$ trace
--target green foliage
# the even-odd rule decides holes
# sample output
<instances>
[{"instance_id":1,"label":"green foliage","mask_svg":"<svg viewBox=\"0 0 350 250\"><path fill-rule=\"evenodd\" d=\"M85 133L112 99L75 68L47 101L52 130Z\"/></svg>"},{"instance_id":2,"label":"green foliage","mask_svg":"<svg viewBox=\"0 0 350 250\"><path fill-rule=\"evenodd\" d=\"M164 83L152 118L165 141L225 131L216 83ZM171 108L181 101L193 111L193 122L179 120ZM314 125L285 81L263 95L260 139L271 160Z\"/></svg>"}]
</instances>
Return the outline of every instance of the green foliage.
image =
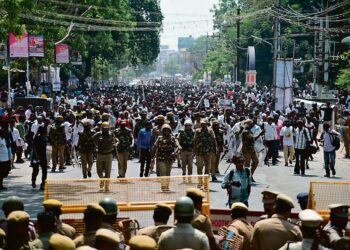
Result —
<instances>
[{"instance_id":1,"label":"green foliage","mask_svg":"<svg viewBox=\"0 0 350 250\"><path fill-rule=\"evenodd\" d=\"M68 38L62 42L68 44L71 50L79 52L82 56L83 60L83 66L61 65L63 71L70 71L74 73L81 82L99 70L99 65L109 68L113 68L113 70L108 69L103 77L115 76L116 72L130 63L135 64L151 65L156 59L159 53L159 31L133 31L132 28L148 27L146 23L138 24L138 22L156 22L162 24L163 17L158 0L115 0L111 1L103 0L77 0L70 4L58 4L53 1L15 0L0 0L0 13L7 13L0 17L1 28L5 27L9 31L13 31L20 33L25 30L31 34L43 34L45 39L45 59L31 59L31 67L38 67L51 63L55 63L54 58L54 44L67 35L68 30L68 26L62 26L59 22L73 22L84 25L88 22L93 25L107 26L103 21L105 20L117 22L109 26L116 27L122 27L132 29L130 31L110 31L106 30L100 31L82 31L81 28L74 26ZM57 21L52 24L42 21L21 18L20 14L28 14ZM91 18L91 21L79 20L82 14L84 18ZM0 33L5 41L7 38L7 32ZM94 74L98 77L102 77L100 74Z\"/></svg>"},{"instance_id":2,"label":"green foliage","mask_svg":"<svg viewBox=\"0 0 350 250\"><path fill-rule=\"evenodd\" d=\"M350 91L350 50L343 54L344 61L346 62L346 66L342 69L340 71L337 77L336 81L336 85L341 88Z\"/></svg>"}]
</instances>

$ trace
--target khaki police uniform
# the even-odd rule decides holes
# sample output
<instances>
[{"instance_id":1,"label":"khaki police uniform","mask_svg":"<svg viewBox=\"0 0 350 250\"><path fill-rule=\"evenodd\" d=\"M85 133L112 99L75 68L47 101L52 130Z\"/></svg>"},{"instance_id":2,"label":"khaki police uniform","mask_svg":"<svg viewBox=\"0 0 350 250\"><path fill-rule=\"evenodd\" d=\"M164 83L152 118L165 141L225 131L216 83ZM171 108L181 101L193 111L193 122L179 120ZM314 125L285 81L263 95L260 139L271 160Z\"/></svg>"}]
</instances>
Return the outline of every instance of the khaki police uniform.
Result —
<instances>
[{"instance_id":1,"label":"khaki police uniform","mask_svg":"<svg viewBox=\"0 0 350 250\"><path fill-rule=\"evenodd\" d=\"M261 194L263 195L262 200L263 205L264 203L264 208L265 212L267 212L270 214L265 214L259 217L259 221L264 219L271 218L271 217L274 213L274 206L277 196L279 193L279 192L267 190L264 190Z\"/></svg>"},{"instance_id":2,"label":"khaki police uniform","mask_svg":"<svg viewBox=\"0 0 350 250\"><path fill-rule=\"evenodd\" d=\"M205 174L209 175L211 170L211 159L212 155L216 152L216 140L215 135L212 129L208 128L204 129L200 128L195 131L194 142L194 152L196 156L197 172L198 175L202 175ZM208 124L208 121L206 119L202 119L201 121L202 125L204 123ZM199 182L199 186L203 185L203 181L200 177ZM204 174L203 171L203 166L204 168Z\"/></svg>"},{"instance_id":3,"label":"khaki police uniform","mask_svg":"<svg viewBox=\"0 0 350 250\"><path fill-rule=\"evenodd\" d=\"M164 124L161 130L166 129L170 129L170 133L167 137L163 135L158 137L156 142L154 146L156 150L156 154L157 164L159 168L159 176L170 176L171 172L171 168L174 160L175 160L175 152L177 145L177 141L174 136L171 135L171 129L169 125L165 124ZM161 182L161 187L162 191L168 191L169 189L169 185L170 179L162 179Z\"/></svg>"},{"instance_id":4,"label":"khaki police uniform","mask_svg":"<svg viewBox=\"0 0 350 250\"><path fill-rule=\"evenodd\" d=\"M260 221L256 223L254 229L251 242L253 249L270 250L274 250L278 249L283 246L286 242L290 241L294 241L294 242L302 240L302 234L298 226L289 222L287 218L280 214L274 214L271 218L265 219ZM288 196L281 194L277 195L276 203L280 202L290 207L291 210L294 206L293 201Z\"/></svg>"},{"instance_id":5,"label":"khaki police uniform","mask_svg":"<svg viewBox=\"0 0 350 250\"><path fill-rule=\"evenodd\" d=\"M245 218L241 217L243 218L238 218L232 221L232 223L228 226L228 230L235 232L237 234L241 235L243 238L243 244L241 249L244 250L250 250L250 240L252 236L253 228L248 222ZM240 202L235 202L237 203L233 203L231 207L232 213L233 214L235 210L243 210L247 212L248 212L248 208L245 204Z\"/></svg>"},{"instance_id":6,"label":"khaki police uniform","mask_svg":"<svg viewBox=\"0 0 350 250\"><path fill-rule=\"evenodd\" d=\"M118 166L119 176L117 177L124 178L125 178L126 173L127 169L127 162L129 158L129 154L133 141L132 131L128 128L124 127L125 128L118 128L115 132L115 136L118 141L119 142L117 148L118 162ZM126 122L122 120L121 124L126 124Z\"/></svg>"},{"instance_id":7,"label":"khaki police uniform","mask_svg":"<svg viewBox=\"0 0 350 250\"><path fill-rule=\"evenodd\" d=\"M191 127L190 128L186 128L186 126L191 126L193 126L192 125L191 121L185 121L184 126L185 124L185 129L179 131L179 135L178 140L182 150L180 154L181 163L182 169L182 174L185 175L192 175L193 165L193 146L194 132Z\"/></svg>"},{"instance_id":8,"label":"khaki police uniform","mask_svg":"<svg viewBox=\"0 0 350 250\"><path fill-rule=\"evenodd\" d=\"M50 129L48 137L49 137L49 141L52 146L52 171L56 170L57 163L57 159L59 159L59 169L64 169L64 153L66 142L66 138L65 129L63 125L60 123L64 120L62 116L58 116L56 119L56 124L53 125Z\"/></svg>"},{"instance_id":9,"label":"khaki police uniform","mask_svg":"<svg viewBox=\"0 0 350 250\"><path fill-rule=\"evenodd\" d=\"M95 243L96 235L97 230L89 230L91 231L86 231L81 235L74 239L75 248L76 247L87 245L93 247L94 247ZM105 211L100 205L96 204L89 204L86 209L86 210L90 210L95 213L96 213L96 216L101 216L102 218L105 214Z\"/></svg>"},{"instance_id":10,"label":"khaki police uniform","mask_svg":"<svg viewBox=\"0 0 350 250\"><path fill-rule=\"evenodd\" d=\"M53 232L49 232L47 233L41 234L38 238L33 241L29 243L31 249L36 250L48 249L49 247L49 241L51 237L53 234Z\"/></svg>"},{"instance_id":11,"label":"khaki police uniform","mask_svg":"<svg viewBox=\"0 0 350 250\"><path fill-rule=\"evenodd\" d=\"M13 225L13 227L20 227L21 224L22 231L24 223L29 223L29 214L24 211L12 211L7 217L8 225ZM6 245L4 249L15 249L30 249L29 242L30 239L29 236L30 235L21 237L23 238L16 237L16 240L13 240L16 235L6 235L10 237L7 239L13 239L11 240L6 242L5 245Z\"/></svg>"},{"instance_id":12,"label":"khaki police uniform","mask_svg":"<svg viewBox=\"0 0 350 250\"><path fill-rule=\"evenodd\" d=\"M57 218L56 223L56 231L57 233L68 237L72 239L74 239L76 236L76 229L71 226L67 224L62 222L59 218ZM43 202L43 205L45 209L45 211L50 211L54 209L59 209L61 208L63 204L59 201L55 199L48 199Z\"/></svg>"},{"instance_id":13,"label":"khaki police uniform","mask_svg":"<svg viewBox=\"0 0 350 250\"><path fill-rule=\"evenodd\" d=\"M100 179L101 178L110 178L112 165L114 145L115 145L117 141L112 132L108 131L108 133L99 132L94 135L93 138L97 147L97 158L96 162L97 168L97 173ZM104 191L109 191L109 183L107 180L106 182L102 181L100 183L100 188L106 190ZM109 126L109 124L103 123L102 126L103 127Z\"/></svg>"}]
</instances>

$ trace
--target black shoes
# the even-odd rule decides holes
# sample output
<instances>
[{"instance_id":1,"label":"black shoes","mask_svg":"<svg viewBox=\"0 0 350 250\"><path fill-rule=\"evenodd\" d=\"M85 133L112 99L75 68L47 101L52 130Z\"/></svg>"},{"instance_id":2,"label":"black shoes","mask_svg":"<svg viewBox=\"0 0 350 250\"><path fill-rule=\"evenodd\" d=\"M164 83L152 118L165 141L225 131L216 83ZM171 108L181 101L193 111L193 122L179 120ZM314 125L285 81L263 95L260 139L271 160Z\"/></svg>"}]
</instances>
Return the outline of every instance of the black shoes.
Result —
<instances>
[{"instance_id":1,"label":"black shoes","mask_svg":"<svg viewBox=\"0 0 350 250\"><path fill-rule=\"evenodd\" d=\"M87 174L90 179L92 175L91 176L91 171L87 171L89 172Z\"/></svg>"},{"instance_id":2,"label":"black shoes","mask_svg":"<svg viewBox=\"0 0 350 250\"><path fill-rule=\"evenodd\" d=\"M32 188L36 188L36 183L32 181Z\"/></svg>"}]
</instances>

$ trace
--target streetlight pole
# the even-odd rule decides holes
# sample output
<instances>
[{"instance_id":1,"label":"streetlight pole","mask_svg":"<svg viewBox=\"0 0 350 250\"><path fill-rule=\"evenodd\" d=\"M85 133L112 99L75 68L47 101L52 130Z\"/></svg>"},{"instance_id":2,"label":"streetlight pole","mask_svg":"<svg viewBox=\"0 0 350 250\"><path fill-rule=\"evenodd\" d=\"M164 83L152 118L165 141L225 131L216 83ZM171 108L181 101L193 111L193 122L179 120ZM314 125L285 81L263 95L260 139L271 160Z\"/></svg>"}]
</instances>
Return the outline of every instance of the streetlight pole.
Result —
<instances>
[{"instance_id":1,"label":"streetlight pole","mask_svg":"<svg viewBox=\"0 0 350 250\"><path fill-rule=\"evenodd\" d=\"M241 10L240 8L239 1L237 1L237 19L236 23L237 27L237 31L236 48L236 70L235 79L236 77L235 81L238 82L240 78L239 76L240 68L240 14Z\"/></svg>"},{"instance_id":2,"label":"streetlight pole","mask_svg":"<svg viewBox=\"0 0 350 250\"><path fill-rule=\"evenodd\" d=\"M274 95L274 99L276 99L277 82L276 78L277 70L277 64L279 45L280 27L279 18L277 17L275 17L274 32L274 49L273 58L274 62L273 67L273 79ZM280 4L280 0L276 0L276 8L279 8Z\"/></svg>"}]
</instances>

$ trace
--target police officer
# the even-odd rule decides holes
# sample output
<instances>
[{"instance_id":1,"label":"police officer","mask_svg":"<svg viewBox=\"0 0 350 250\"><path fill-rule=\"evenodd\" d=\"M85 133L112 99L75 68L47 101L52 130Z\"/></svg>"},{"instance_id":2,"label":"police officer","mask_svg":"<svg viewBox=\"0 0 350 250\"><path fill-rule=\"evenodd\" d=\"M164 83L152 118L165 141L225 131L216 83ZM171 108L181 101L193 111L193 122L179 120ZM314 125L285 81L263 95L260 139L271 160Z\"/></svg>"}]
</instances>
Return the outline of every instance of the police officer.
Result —
<instances>
[{"instance_id":1,"label":"police officer","mask_svg":"<svg viewBox=\"0 0 350 250\"><path fill-rule=\"evenodd\" d=\"M203 166L204 168L204 174L209 175L211 168L211 158L212 154L216 152L217 150L216 140L215 135L212 129L208 128L208 120L205 118L200 120L201 128L199 128L195 131L193 148L194 147L193 153L196 157L197 169L197 175L203 175ZM199 187L203 186L203 182L202 178L199 178Z\"/></svg>"},{"instance_id":2,"label":"police officer","mask_svg":"<svg viewBox=\"0 0 350 250\"><path fill-rule=\"evenodd\" d=\"M244 162L245 167L250 167L251 165L251 181L254 182L253 175L258 165L259 161L255 148L255 142L253 134L251 130L252 126L254 125L252 120L248 119L242 124L245 126L241 128L242 134L242 151Z\"/></svg>"},{"instance_id":3,"label":"police officer","mask_svg":"<svg viewBox=\"0 0 350 250\"><path fill-rule=\"evenodd\" d=\"M297 199L300 206L301 210L305 210L307 207L309 193L307 192L301 192L297 195Z\"/></svg>"},{"instance_id":4,"label":"police officer","mask_svg":"<svg viewBox=\"0 0 350 250\"><path fill-rule=\"evenodd\" d=\"M151 134L151 145L155 145L154 144L159 136L160 136L162 132L161 130L163 125L164 125L165 121L165 119L163 115L159 115L155 118L155 122L156 124L153 128ZM156 159L153 159L151 163L151 164L150 170L152 171L154 167L155 164L156 166L156 173L158 177L159 175L159 168Z\"/></svg>"},{"instance_id":5,"label":"police officer","mask_svg":"<svg viewBox=\"0 0 350 250\"><path fill-rule=\"evenodd\" d=\"M250 248L250 240L252 235L253 229L253 228L247 220L248 207L243 203L239 202L234 202L231 207L231 211L232 223L229 225L228 230L235 232L237 234L241 235L243 238L243 244L241 249L244 250L249 250Z\"/></svg>"},{"instance_id":6,"label":"police officer","mask_svg":"<svg viewBox=\"0 0 350 250\"><path fill-rule=\"evenodd\" d=\"M95 134L93 137L94 142L97 147L97 159L96 163L97 167L97 173L100 178L110 178L111 172L113 153L114 147L117 143L117 140L109 128L109 122L103 122L101 126L102 127L102 131ZM105 190L107 193L109 190L109 181L100 181L100 188Z\"/></svg>"},{"instance_id":7,"label":"police officer","mask_svg":"<svg viewBox=\"0 0 350 250\"><path fill-rule=\"evenodd\" d=\"M96 249L120 249L119 246L121 240L119 236L120 235L115 232L111 231L107 229L102 228L98 230L97 229L96 236L95 245Z\"/></svg>"},{"instance_id":8,"label":"police officer","mask_svg":"<svg viewBox=\"0 0 350 250\"><path fill-rule=\"evenodd\" d=\"M221 153L223 152L224 146L224 132L221 128L220 130L219 122L217 119L213 119L212 122L212 128L215 135L217 149L215 153L214 152L211 158L211 168L212 182L217 181L217 179L215 174L218 173L219 173L219 166Z\"/></svg>"},{"instance_id":9,"label":"police officer","mask_svg":"<svg viewBox=\"0 0 350 250\"><path fill-rule=\"evenodd\" d=\"M158 246L158 250L169 250L182 249L186 248L193 249L209 250L209 244L208 239L206 235L200 231L192 227L191 222L193 218L194 212L194 205L192 200L188 197L181 197L176 201L174 210L175 216L177 223L175 228L166 231L162 233L160 237Z\"/></svg>"},{"instance_id":10,"label":"police officer","mask_svg":"<svg viewBox=\"0 0 350 250\"><path fill-rule=\"evenodd\" d=\"M170 176L171 170L172 165L176 157L176 151L181 149L180 145L179 145L177 140L171 133L171 126L165 123L162 127L162 135L158 137L155 143L153 151L153 156L155 153L156 157L160 176ZM170 179L161 179L161 187L162 191L169 191L169 185Z\"/></svg>"},{"instance_id":11,"label":"police officer","mask_svg":"<svg viewBox=\"0 0 350 250\"><path fill-rule=\"evenodd\" d=\"M52 235L49 241L49 248L47 249L54 250L76 250L74 242L68 237L59 234L55 234L53 235Z\"/></svg>"},{"instance_id":12,"label":"police officer","mask_svg":"<svg viewBox=\"0 0 350 250\"><path fill-rule=\"evenodd\" d=\"M7 217L8 224L6 238L5 250L29 249L30 249L29 244L30 238L28 233L29 219L29 214L23 211L12 211Z\"/></svg>"},{"instance_id":13,"label":"police officer","mask_svg":"<svg viewBox=\"0 0 350 250\"><path fill-rule=\"evenodd\" d=\"M91 173L93 162L94 144L93 137L94 133L91 129L91 123L87 120L83 122L84 131L81 133L79 133L79 139L77 147L79 151L81 159L83 178L91 177Z\"/></svg>"},{"instance_id":14,"label":"police officer","mask_svg":"<svg viewBox=\"0 0 350 250\"><path fill-rule=\"evenodd\" d=\"M152 238L157 242L158 242L160 236L161 235L157 233L160 231L163 232L170 228L170 226L167 226L168 220L172 213L172 210L170 206L164 203L159 203L155 205L153 216L154 223L155 224L141 229L140 229L137 234L140 235L146 235Z\"/></svg>"},{"instance_id":15,"label":"police officer","mask_svg":"<svg viewBox=\"0 0 350 250\"><path fill-rule=\"evenodd\" d=\"M51 212L55 215L56 219L56 228L55 232L68 237L72 239L74 239L76 235L76 230L71 226L65 223L64 223L60 220L60 216L62 212L61 208L63 204L59 201L55 199L48 199L43 202L43 205L46 212Z\"/></svg>"},{"instance_id":16,"label":"police officer","mask_svg":"<svg viewBox=\"0 0 350 250\"><path fill-rule=\"evenodd\" d=\"M288 241L302 241L302 234L298 226L288 221L288 219L290 216L292 208L294 208L293 200L287 196L283 194L278 194L275 205L275 214L270 218L259 221L255 224L254 228L251 242L253 250L274 250L278 249L284 245Z\"/></svg>"},{"instance_id":17,"label":"police officer","mask_svg":"<svg viewBox=\"0 0 350 250\"><path fill-rule=\"evenodd\" d=\"M101 226L103 219L104 215L106 214L104 209L98 204L88 204L87 207L84 212L84 218L83 218L85 225L85 230L83 234L74 239L75 246L77 247L81 246L86 245L93 247L94 247L95 243L96 232Z\"/></svg>"},{"instance_id":18,"label":"police officer","mask_svg":"<svg viewBox=\"0 0 350 250\"><path fill-rule=\"evenodd\" d=\"M129 242L129 246L125 248L127 249L125 250L156 250L157 248L157 244L155 240L148 236L144 235L138 235L133 237L132 237Z\"/></svg>"},{"instance_id":19,"label":"police officer","mask_svg":"<svg viewBox=\"0 0 350 250\"><path fill-rule=\"evenodd\" d=\"M190 198L193 202L195 211L193 219L191 223L193 227L205 233L208 238L211 250L212 249L219 249L219 247L216 243L213 232L211 222L209 217L203 214L202 215L202 210L203 198L205 197L205 193L199 189L197 188L190 188L186 190L186 196Z\"/></svg>"},{"instance_id":20,"label":"police officer","mask_svg":"<svg viewBox=\"0 0 350 250\"><path fill-rule=\"evenodd\" d=\"M182 175L192 175L193 163L193 146L194 132L192 128L192 124L191 120L186 120L184 123L184 129L179 131L178 140L181 147L182 148L180 156L181 160L182 170ZM191 181L190 177L188 180Z\"/></svg>"},{"instance_id":21,"label":"police officer","mask_svg":"<svg viewBox=\"0 0 350 250\"><path fill-rule=\"evenodd\" d=\"M99 203L100 206L104 209L105 213L105 214L103 217L103 221L101 227L112 231L118 233L119 236L121 240L123 240L123 236L120 231L118 231L114 228L113 224L114 225L117 219L118 211L118 207L116 202L113 198L109 197L104 197Z\"/></svg>"},{"instance_id":22,"label":"police officer","mask_svg":"<svg viewBox=\"0 0 350 250\"><path fill-rule=\"evenodd\" d=\"M302 210L299 214L299 218L301 222L301 229L303 236L303 240L298 242L288 242L283 246L279 249L282 250L297 250L312 249L316 249L323 250L328 249L321 246L317 246L317 248L312 248L314 244L319 244L316 242L314 242L314 239L317 238L317 233L316 233L318 228L321 224L323 220L321 216L315 211L310 209Z\"/></svg>"},{"instance_id":23,"label":"police officer","mask_svg":"<svg viewBox=\"0 0 350 250\"><path fill-rule=\"evenodd\" d=\"M129 156L130 149L133 147L133 138L132 131L128 128L126 128L126 122L127 121L123 120L120 123L120 128L116 129L115 132L115 136L119 142L117 148L118 160L118 164L119 174L118 178L125 178L125 176L127 169L127 163Z\"/></svg>"},{"instance_id":24,"label":"police officer","mask_svg":"<svg viewBox=\"0 0 350 250\"><path fill-rule=\"evenodd\" d=\"M37 221L38 231L39 237L30 243L31 250L32 249L48 249L49 245L49 240L54 233L54 232L56 228L56 220L55 215L51 212L42 212L37 215Z\"/></svg>"},{"instance_id":25,"label":"police officer","mask_svg":"<svg viewBox=\"0 0 350 250\"><path fill-rule=\"evenodd\" d=\"M24 204L21 199L17 196L8 196L4 201L2 205L2 209L6 218L14 211L24 211ZM28 228L27 230L30 236L30 239L33 240L36 238L36 231L33 223L29 222ZM0 224L0 229L2 229L6 234L8 230L8 222L7 220L3 220Z\"/></svg>"},{"instance_id":26,"label":"police officer","mask_svg":"<svg viewBox=\"0 0 350 250\"><path fill-rule=\"evenodd\" d=\"M59 170L61 171L65 169L64 164L64 152L66 143L66 139L65 128L62 124L63 120L63 116L58 115L56 118L55 122L50 129L49 134L49 141L52 146L52 168L51 172L55 172L57 165L57 159L59 159Z\"/></svg>"},{"instance_id":27,"label":"police officer","mask_svg":"<svg viewBox=\"0 0 350 250\"><path fill-rule=\"evenodd\" d=\"M328 224L323 228L323 232L325 236L322 240L322 244L327 247L335 249L345 249L347 248L343 248L342 244L346 243L345 237L344 230L346 230L347 225L349 216L349 206L344 204L332 204L327 207L330 209L330 216Z\"/></svg>"},{"instance_id":28,"label":"police officer","mask_svg":"<svg viewBox=\"0 0 350 250\"><path fill-rule=\"evenodd\" d=\"M262 198L263 206L265 214L261 216L260 216L259 220L270 218L272 217L272 216L275 212L275 204L277 197L277 196L279 193L279 192L267 190L265 190L260 194L262 194Z\"/></svg>"}]
</instances>

